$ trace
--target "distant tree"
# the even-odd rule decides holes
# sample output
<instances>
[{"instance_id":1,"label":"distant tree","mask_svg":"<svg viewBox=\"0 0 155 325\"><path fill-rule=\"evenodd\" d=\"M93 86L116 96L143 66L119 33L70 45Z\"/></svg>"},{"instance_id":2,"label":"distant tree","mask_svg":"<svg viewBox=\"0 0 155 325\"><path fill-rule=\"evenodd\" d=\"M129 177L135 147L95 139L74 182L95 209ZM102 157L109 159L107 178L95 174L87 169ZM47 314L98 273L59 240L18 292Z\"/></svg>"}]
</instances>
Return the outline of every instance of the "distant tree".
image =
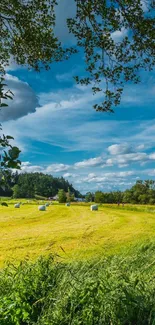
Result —
<instances>
[{"instance_id":1,"label":"distant tree","mask_svg":"<svg viewBox=\"0 0 155 325\"><path fill-rule=\"evenodd\" d=\"M104 201L104 194L100 191L99 191L95 192L94 202L95 201L97 203L103 203Z\"/></svg>"},{"instance_id":2,"label":"distant tree","mask_svg":"<svg viewBox=\"0 0 155 325\"><path fill-rule=\"evenodd\" d=\"M133 197L133 192L130 190L126 190L123 194L123 202L126 203L132 203Z\"/></svg>"},{"instance_id":3,"label":"distant tree","mask_svg":"<svg viewBox=\"0 0 155 325\"><path fill-rule=\"evenodd\" d=\"M92 202L94 200L94 196L93 193L89 192L87 192L85 196L86 203L87 202Z\"/></svg>"},{"instance_id":4,"label":"distant tree","mask_svg":"<svg viewBox=\"0 0 155 325\"><path fill-rule=\"evenodd\" d=\"M62 189L61 188L58 192L58 199L59 203L65 203L67 198L66 195L65 191Z\"/></svg>"},{"instance_id":5,"label":"distant tree","mask_svg":"<svg viewBox=\"0 0 155 325\"><path fill-rule=\"evenodd\" d=\"M18 198L22 197L21 189L20 189L19 185L15 184L17 185L14 185L12 189L13 193L13 198Z\"/></svg>"},{"instance_id":6,"label":"distant tree","mask_svg":"<svg viewBox=\"0 0 155 325\"><path fill-rule=\"evenodd\" d=\"M67 202L71 202L71 192L69 188L68 187L68 192L66 194L66 200Z\"/></svg>"},{"instance_id":7,"label":"distant tree","mask_svg":"<svg viewBox=\"0 0 155 325\"><path fill-rule=\"evenodd\" d=\"M155 198L149 198L149 202L147 202L151 205L154 205L155 203Z\"/></svg>"},{"instance_id":8,"label":"distant tree","mask_svg":"<svg viewBox=\"0 0 155 325\"><path fill-rule=\"evenodd\" d=\"M147 204L149 201L147 194L141 194L140 196L139 194L138 201L141 205L142 204Z\"/></svg>"}]
</instances>

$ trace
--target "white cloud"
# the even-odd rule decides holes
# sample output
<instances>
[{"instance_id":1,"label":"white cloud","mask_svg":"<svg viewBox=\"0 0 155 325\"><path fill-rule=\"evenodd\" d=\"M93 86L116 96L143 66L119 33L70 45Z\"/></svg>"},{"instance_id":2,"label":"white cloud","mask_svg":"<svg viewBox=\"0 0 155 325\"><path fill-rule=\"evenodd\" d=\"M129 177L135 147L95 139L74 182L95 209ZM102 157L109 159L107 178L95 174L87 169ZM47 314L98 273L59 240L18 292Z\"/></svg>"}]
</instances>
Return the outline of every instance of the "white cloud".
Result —
<instances>
[{"instance_id":1,"label":"white cloud","mask_svg":"<svg viewBox=\"0 0 155 325\"><path fill-rule=\"evenodd\" d=\"M46 169L45 172L50 173L57 173L68 170L70 167L69 165L61 164L53 164L49 165Z\"/></svg>"},{"instance_id":2,"label":"white cloud","mask_svg":"<svg viewBox=\"0 0 155 325\"><path fill-rule=\"evenodd\" d=\"M115 144L108 147L108 152L112 155L127 154L133 152L133 147L132 149L131 145L127 144Z\"/></svg>"},{"instance_id":3,"label":"white cloud","mask_svg":"<svg viewBox=\"0 0 155 325\"><path fill-rule=\"evenodd\" d=\"M137 146L136 149L137 151L141 151L141 150L145 149L145 145L143 144L141 144Z\"/></svg>"},{"instance_id":4,"label":"white cloud","mask_svg":"<svg viewBox=\"0 0 155 325\"><path fill-rule=\"evenodd\" d=\"M66 173L62 175L64 176L62 177L67 178L74 178L79 176L76 174L70 173Z\"/></svg>"},{"instance_id":5,"label":"white cloud","mask_svg":"<svg viewBox=\"0 0 155 325\"><path fill-rule=\"evenodd\" d=\"M82 177L81 179L80 174L77 180L75 180L75 183L78 184L93 184L88 186L92 186L92 188L95 188L95 183L97 187L98 186L106 187L110 185L110 189L111 188L116 186L119 187L126 184L127 185L132 184L134 181L131 182L131 177L132 177L136 174L135 171L126 171L122 172L108 172L103 174L101 173L96 174L92 173L89 173L86 177ZM130 178L130 182L129 180ZM135 180L135 177L134 178Z\"/></svg>"},{"instance_id":6,"label":"white cloud","mask_svg":"<svg viewBox=\"0 0 155 325\"><path fill-rule=\"evenodd\" d=\"M155 174L155 169L151 169L153 170L146 170L145 173L149 176L153 176L154 178Z\"/></svg>"},{"instance_id":7,"label":"white cloud","mask_svg":"<svg viewBox=\"0 0 155 325\"><path fill-rule=\"evenodd\" d=\"M0 120L3 122L8 120L12 120L17 119L28 114L36 111L36 107L38 107L39 106L38 99L36 95L32 89L28 84L28 83L22 81L16 77L9 74L6 74L5 79L5 81L7 85L7 89L9 89L13 92L14 96L13 95L13 100L8 99L6 103L8 104L8 107L5 107L1 109L0 114Z\"/></svg>"},{"instance_id":8,"label":"white cloud","mask_svg":"<svg viewBox=\"0 0 155 325\"><path fill-rule=\"evenodd\" d=\"M151 153L149 156L149 159L154 160L155 160L155 153Z\"/></svg>"},{"instance_id":9,"label":"white cloud","mask_svg":"<svg viewBox=\"0 0 155 325\"><path fill-rule=\"evenodd\" d=\"M123 27L120 31L118 30L112 33L111 35L112 39L116 42L119 42L127 35L128 31Z\"/></svg>"},{"instance_id":10,"label":"white cloud","mask_svg":"<svg viewBox=\"0 0 155 325\"><path fill-rule=\"evenodd\" d=\"M49 166L41 165L43 166L38 165L34 165L32 164L28 161L21 163L21 170L18 172L29 172L27 173L39 172L52 174L53 173L60 173L64 171L67 171L70 167L69 165L61 164L57 163L48 165ZM63 176L69 177L69 175L72 176L74 175L67 173Z\"/></svg>"},{"instance_id":11,"label":"white cloud","mask_svg":"<svg viewBox=\"0 0 155 325\"><path fill-rule=\"evenodd\" d=\"M75 163L75 168L80 168L91 167L95 167L101 165L103 163L103 159L101 157L98 157L94 158L90 158L90 159Z\"/></svg>"},{"instance_id":12,"label":"white cloud","mask_svg":"<svg viewBox=\"0 0 155 325\"><path fill-rule=\"evenodd\" d=\"M125 165L126 166L130 163L140 162L144 162L148 160L149 158L146 153L130 153L128 154L120 155L107 159L106 163L109 165L110 164L111 166L115 165L119 165L121 167Z\"/></svg>"},{"instance_id":13,"label":"white cloud","mask_svg":"<svg viewBox=\"0 0 155 325\"><path fill-rule=\"evenodd\" d=\"M31 165L31 163L29 162L22 162L21 165L21 170L17 171L19 172L26 173L43 172L44 169L42 169L44 168L38 165Z\"/></svg>"}]
</instances>

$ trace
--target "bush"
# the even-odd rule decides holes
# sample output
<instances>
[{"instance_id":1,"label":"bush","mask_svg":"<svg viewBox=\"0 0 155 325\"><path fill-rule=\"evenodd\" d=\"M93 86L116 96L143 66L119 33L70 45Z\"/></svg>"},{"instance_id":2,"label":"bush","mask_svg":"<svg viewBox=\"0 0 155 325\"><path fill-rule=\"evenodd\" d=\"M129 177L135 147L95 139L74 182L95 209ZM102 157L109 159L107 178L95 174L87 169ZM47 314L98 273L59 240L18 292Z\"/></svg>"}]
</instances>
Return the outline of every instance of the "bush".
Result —
<instances>
[{"instance_id":1,"label":"bush","mask_svg":"<svg viewBox=\"0 0 155 325\"><path fill-rule=\"evenodd\" d=\"M40 258L37 262L33 264L26 262L22 263L16 268L10 265L1 271L0 280L0 285L1 289L0 296L0 311L1 309L0 322L1 325L64 325L112 325L153 325L155 318L155 283L154 279L155 265L154 261L155 245L151 244L143 245L127 255L117 256L110 257L99 261L95 260L88 262L79 262L74 264L67 264L57 263L51 256L47 258Z\"/></svg>"},{"instance_id":2,"label":"bush","mask_svg":"<svg viewBox=\"0 0 155 325\"><path fill-rule=\"evenodd\" d=\"M8 204L6 202L2 202L1 205L4 206L8 207Z\"/></svg>"}]
</instances>

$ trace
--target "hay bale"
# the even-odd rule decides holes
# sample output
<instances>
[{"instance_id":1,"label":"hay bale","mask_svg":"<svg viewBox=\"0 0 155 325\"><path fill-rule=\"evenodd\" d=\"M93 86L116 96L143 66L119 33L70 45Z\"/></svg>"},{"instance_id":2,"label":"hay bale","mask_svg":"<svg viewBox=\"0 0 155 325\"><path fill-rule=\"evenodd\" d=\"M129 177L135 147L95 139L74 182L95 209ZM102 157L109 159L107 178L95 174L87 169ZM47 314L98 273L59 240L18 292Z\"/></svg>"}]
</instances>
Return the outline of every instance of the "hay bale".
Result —
<instances>
[{"instance_id":1,"label":"hay bale","mask_svg":"<svg viewBox=\"0 0 155 325\"><path fill-rule=\"evenodd\" d=\"M90 209L92 210L90 211L97 211L98 209L98 205L91 205Z\"/></svg>"},{"instance_id":2,"label":"hay bale","mask_svg":"<svg viewBox=\"0 0 155 325\"><path fill-rule=\"evenodd\" d=\"M38 210L41 211L46 211L46 206L44 205L42 205L38 207Z\"/></svg>"},{"instance_id":3,"label":"hay bale","mask_svg":"<svg viewBox=\"0 0 155 325\"><path fill-rule=\"evenodd\" d=\"M70 204L69 202L65 204L67 205L65 206L68 206L69 208Z\"/></svg>"},{"instance_id":4,"label":"hay bale","mask_svg":"<svg viewBox=\"0 0 155 325\"><path fill-rule=\"evenodd\" d=\"M14 205L14 208L20 208L20 203L18 203Z\"/></svg>"},{"instance_id":5,"label":"hay bale","mask_svg":"<svg viewBox=\"0 0 155 325\"><path fill-rule=\"evenodd\" d=\"M46 203L45 206L47 207L51 204L48 203Z\"/></svg>"}]
</instances>

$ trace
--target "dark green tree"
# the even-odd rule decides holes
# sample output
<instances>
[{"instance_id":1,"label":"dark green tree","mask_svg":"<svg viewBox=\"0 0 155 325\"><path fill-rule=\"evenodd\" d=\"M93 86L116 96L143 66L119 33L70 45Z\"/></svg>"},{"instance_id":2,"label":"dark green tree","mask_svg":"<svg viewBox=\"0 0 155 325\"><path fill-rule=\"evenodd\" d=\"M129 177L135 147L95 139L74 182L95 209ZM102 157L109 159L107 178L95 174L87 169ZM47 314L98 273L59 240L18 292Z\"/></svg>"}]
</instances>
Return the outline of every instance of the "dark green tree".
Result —
<instances>
[{"instance_id":1,"label":"dark green tree","mask_svg":"<svg viewBox=\"0 0 155 325\"><path fill-rule=\"evenodd\" d=\"M19 185L15 184L17 185L14 185L12 189L13 193L13 198L21 198L22 196L22 192Z\"/></svg>"},{"instance_id":2,"label":"dark green tree","mask_svg":"<svg viewBox=\"0 0 155 325\"><path fill-rule=\"evenodd\" d=\"M66 194L64 190L62 189L61 188L58 192L58 199L59 203L65 203L66 201Z\"/></svg>"},{"instance_id":3,"label":"dark green tree","mask_svg":"<svg viewBox=\"0 0 155 325\"><path fill-rule=\"evenodd\" d=\"M89 192L87 192L85 196L86 203L87 202L92 202L94 198L93 193Z\"/></svg>"},{"instance_id":4,"label":"dark green tree","mask_svg":"<svg viewBox=\"0 0 155 325\"><path fill-rule=\"evenodd\" d=\"M95 201L97 203L103 203L104 201L104 194L100 191L99 191L95 192L94 202Z\"/></svg>"}]
</instances>

